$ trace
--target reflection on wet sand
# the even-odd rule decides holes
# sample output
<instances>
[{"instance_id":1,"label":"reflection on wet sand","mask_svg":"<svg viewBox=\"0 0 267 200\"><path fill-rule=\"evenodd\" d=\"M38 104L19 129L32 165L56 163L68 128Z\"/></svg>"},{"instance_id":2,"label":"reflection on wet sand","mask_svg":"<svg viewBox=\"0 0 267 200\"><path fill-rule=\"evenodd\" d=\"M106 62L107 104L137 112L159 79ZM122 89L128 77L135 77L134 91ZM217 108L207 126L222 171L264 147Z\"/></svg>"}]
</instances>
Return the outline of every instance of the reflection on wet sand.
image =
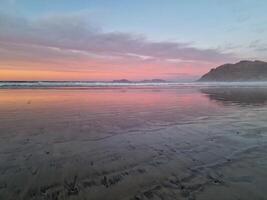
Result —
<instances>
[{"instance_id":1,"label":"reflection on wet sand","mask_svg":"<svg viewBox=\"0 0 267 200\"><path fill-rule=\"evenodd\" d=\"M211 88L199 89L202 93L207 95L211 100L213 100L224 103L235 103L241 105L262 105L267 103L267 88L246 88L240 87L242 88L235 88L227 87L225 88Z\"/></svg>"},{"instance_id":2,"label":"reflection on wet sand","mask_svg":"<svg viewBox=\"0 0 267 200\"><path fill-rule=\"evenodd\" d=\"M267 140L266 136L267 128L267 107L263 102L261 107L253 106L264 100L248 100L244 92L232 91L219 94L215 90L190 88L153 89L145 88L123 88L119 89L91 89L83 90L77 89L37 90L0 90L0 199L10 200L17 199L69 199L112 200L127 199L131 200L164 199L207 200L212 199L264 199L267 195L265 187L267 178ZM218 104L219 99L229 99L222 102L234 102L234 104ZM246 99L239 102L235 99Z\"/></svg>"}]
</instances>

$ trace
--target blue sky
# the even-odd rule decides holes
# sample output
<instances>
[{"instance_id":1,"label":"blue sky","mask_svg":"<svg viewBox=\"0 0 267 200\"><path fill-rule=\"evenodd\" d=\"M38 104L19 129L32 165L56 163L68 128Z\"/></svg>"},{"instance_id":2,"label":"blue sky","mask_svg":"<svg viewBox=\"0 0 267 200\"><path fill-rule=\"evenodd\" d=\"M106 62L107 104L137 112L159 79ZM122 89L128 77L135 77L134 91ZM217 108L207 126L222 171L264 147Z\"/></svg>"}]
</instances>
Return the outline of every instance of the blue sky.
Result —
<instances>
[{"instance_id":1,"label":"blue sky","mask_svg":"<svg viewBox=\"0 0 267 200\"><path fill-rule=\"evenodd\" d=\"M243 59L256 59L267 60L267 1L263 0L204 0L200 1L192 0L138 0L132 1L128 0L77 0L73 1L59 0L1 0L0 12L6 14L7 18L14 17L22 19L28 23L32 23L41 19L53 18L56 22L59 16L72 16L68 18L70 22L77 23L77 18L79 18L79 24L82 20L83 27L79 26L82 30L85 27L103 33L120 33L137 37L144 38L146 42L168 42L177 44L186 46L195 50L213 50L217 53L227 54L231 54L228 59L223 55L224 59L211 63L215 65L227 61L231 62ZM129 50L128 54L139 54L139 51L135 50ZM151 56L151 54L144 54L144 52L140 51L141 56ZM23 31L22 30L17 30L18 34ZM29 29L29 27L24 27L23 30ZM16 35L18 39L21 35ZM7 43L6 37L3 37ZM194 58L191 56L190 61Z\"/></svg>"},{"instance_id":2,"label":"blue sky","mask_svg":"<svg viewBox=\"0 0 267 200\"><path fill-rule=\"evenodd\" d=\"M9 5L17 12L30 17L37 17L48 14L63 13L87 12L90 21L95 21L106 30L129 32L134 32L138 34L143 34L152 39L161 40L175 40L189 42L202 46L214 46L219 45L223 46L229 43L240 45L257 40L264 40L266 43L267 23L267 1L263 0L204 0L200 1L190 0L138 0L132 1L128 0L77 0L73 1L59 0L23 0L17 1L13 0L9 0Z\"/></svg>"}]
</instances>

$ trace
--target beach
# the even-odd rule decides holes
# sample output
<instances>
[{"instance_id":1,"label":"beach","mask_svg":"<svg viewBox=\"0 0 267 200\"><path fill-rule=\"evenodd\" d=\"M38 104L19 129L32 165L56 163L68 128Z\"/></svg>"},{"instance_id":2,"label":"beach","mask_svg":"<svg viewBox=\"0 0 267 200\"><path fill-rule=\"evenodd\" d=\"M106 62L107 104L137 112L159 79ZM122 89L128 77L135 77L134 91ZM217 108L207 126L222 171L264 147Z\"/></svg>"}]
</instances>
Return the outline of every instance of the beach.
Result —
<instances>
[{"instance_id":1,"label":"beach","mask_svg":"<svg viewBox=\"0 0 267 200\"><path fill-rule=\"evenodd\" d=\"M145 200L149 199L162 200L180 199L184 200L235 199L249 200L254 199L266 199L267 169L267 94L267 87L242 87L174 86L170 87L152 86L134 87L121 86L117 87L47 88L8 88L0 89L0 199L10 200L17 199L52 199L125 200Z\"/></svg>"}]
</instances>

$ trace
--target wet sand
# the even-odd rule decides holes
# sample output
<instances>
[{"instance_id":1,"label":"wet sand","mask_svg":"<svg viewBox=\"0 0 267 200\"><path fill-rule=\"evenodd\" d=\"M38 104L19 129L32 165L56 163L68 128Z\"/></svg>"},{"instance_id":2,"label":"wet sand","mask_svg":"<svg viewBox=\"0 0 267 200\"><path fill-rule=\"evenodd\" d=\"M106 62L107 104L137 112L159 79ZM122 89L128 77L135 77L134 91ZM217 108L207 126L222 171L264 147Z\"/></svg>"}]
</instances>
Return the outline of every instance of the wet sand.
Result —
<instances>
[{"instance_id":1,"label":"wet sand","mask_svg":"<svg viewBox=\"0 0 267 200\"><path fill-rule=\"evenodd\" d=\"M116 200L177 199L195 200L232 199L267 199L266 187L267 183L267 124L267 96L265 96L267 89L225 88L123 88L113 89L5 89L0 91L0 199L98 199Z\"/></svg>"}]
</instances>

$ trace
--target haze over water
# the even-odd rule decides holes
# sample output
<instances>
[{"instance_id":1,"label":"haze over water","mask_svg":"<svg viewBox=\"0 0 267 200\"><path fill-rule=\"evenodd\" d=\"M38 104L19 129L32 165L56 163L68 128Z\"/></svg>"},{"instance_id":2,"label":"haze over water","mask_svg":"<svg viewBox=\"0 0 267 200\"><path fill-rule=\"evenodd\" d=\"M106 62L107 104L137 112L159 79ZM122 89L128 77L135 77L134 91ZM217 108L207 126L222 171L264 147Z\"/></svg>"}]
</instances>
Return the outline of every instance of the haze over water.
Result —
<instances>
[{"instance_id":1,"label":"haze over water","mask_svg":"<svg viewBox=\"0 0 267 200\"><path fill-rule=\"evenodd\" d=\"M266 189L267 171L266 150L267 140L266 136L267 124L267 89L263 87L219 87L177 85L179 86L135 86L68 88L0 89L0 199L115 199L223 199L265 199L267 195Z\"/></svg>"},{"instance_id":2,"label":"haze over water","mask_svg":"<svg viewBox=\"0 0 267 200\"><path fill-rule=\"evenodd\" d=\"M267 200L267 194L267 64L267 0L262 0L163 0L110 1L106 0L0 0L0 200Z\"/></svg>"}]
</instances>

